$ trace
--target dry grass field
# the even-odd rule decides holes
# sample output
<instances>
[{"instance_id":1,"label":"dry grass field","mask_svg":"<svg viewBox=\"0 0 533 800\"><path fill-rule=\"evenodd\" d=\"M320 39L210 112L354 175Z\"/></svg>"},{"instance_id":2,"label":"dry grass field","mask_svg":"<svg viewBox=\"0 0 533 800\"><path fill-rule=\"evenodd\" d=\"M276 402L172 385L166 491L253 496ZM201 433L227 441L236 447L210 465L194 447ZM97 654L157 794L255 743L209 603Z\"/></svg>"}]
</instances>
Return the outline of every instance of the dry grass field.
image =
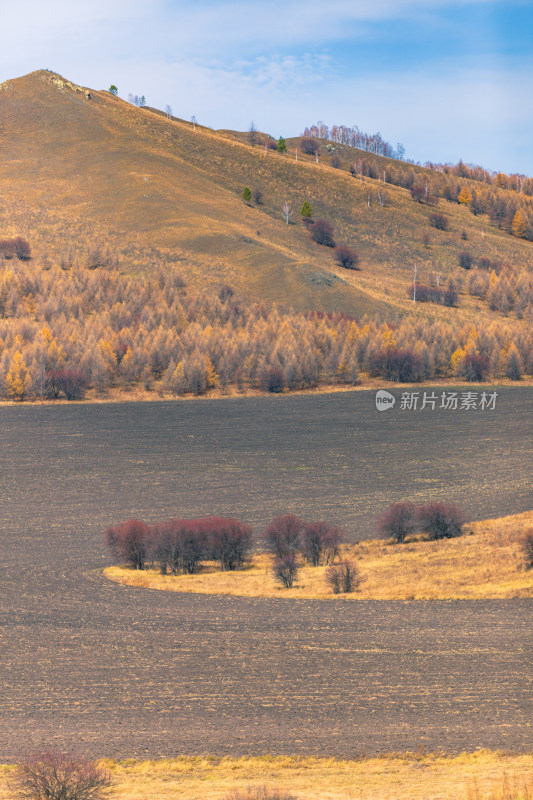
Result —
<instances>
[{"instance_id":1,"label":"dry grass field","mask_svg":"<svg viewBox=\"0 0 533 800\"><path fill-rule=\"evenodd\" d=\"M213 289L228 282L248 297L302 309L395 315L411 309L406 294L415 262L419 268L419 281L429 281L438 270L444 283L449 274L462 281L466 273L457 264L462 250L529 270L533 245L492 227L484 215L475 217L468 209L442 200L438 208L450 218L449 232L436 231L427 225L432 208L413 201L406 189L387 184L388 207L381 207L375 200L376 191L384 185L375 179L353 179L348 171L350 160L362 153L338 146L343 168L333 169L326 154L319 162L293 154L298 140L289 140L289 152L281 156L258 146L253 148L239 137L163 116L155 110L137 108L104 91L87 91L53 73L42 71L0 85L0 193L3 199L1 226L3 235L24 235L30 240L35 257L45 262L88 263L90 250L109 251L121 270L133 273L148 271L161 264L179 263L189 287ZM303 200L311 201L314 215L334 222L337 243L355 247L361 257L361 272L342 270L335 265L330 248L315 245L298 218ZM420 303L415 313L433 320L451 316L465 322L492 314L485 302L463 294L459 310ZM244 184L263 191L263 203L246 205L241 198ZM295 211L290 226L283 221L280 209L287 200Z\"/></svg>"},{"instance_id":2,"label":"dry grass field","mask_svg":"<svg viewBox=\"0 0 533 800\"><path fill-rule=\"evenodd\" d=\"M352 559L356 563L361 580L359 588L351 594L340 595L341 599L401 600L496 599L533 597L533 572L523 568L523 558L519 540L525 530L533 527L533 511L498 519L488 520L465 526L465 530L474 532L455 539L428 542L418 539L399 545L392 542L372 540L344 546L340 557ZM325 583L326 566L303 566L295 584L290 590L282 587L272 577L272 558L266 554L255 554L251 563L243 571L223 572L215 565L207 565L196 575L161 575L157 568L139 572L127 567L107 567L103 573L112 580L132 586L171 591L256 597L316 599L339 599Z\"/></svg>"},{"instance_id":3,"label":"dry grass field","mask_svg":"<svg viewBox=\"0 0 533 800\"><path fill-rule=\"evenodd\" d=\"M421 753L394 754L389 756L356 760L264 756L247 758L182 757L157 761L102 761L101 765L108 769L112 777L111 800L145 800L152 797L161 800L268 800L278 797L302 800L529 800L533 795L533 755L513 755L492 751L482 750L453 757ZM0 768L0 800L11 800L8 785L12 777L12 767Z\"/></svg>"}]
</instances>

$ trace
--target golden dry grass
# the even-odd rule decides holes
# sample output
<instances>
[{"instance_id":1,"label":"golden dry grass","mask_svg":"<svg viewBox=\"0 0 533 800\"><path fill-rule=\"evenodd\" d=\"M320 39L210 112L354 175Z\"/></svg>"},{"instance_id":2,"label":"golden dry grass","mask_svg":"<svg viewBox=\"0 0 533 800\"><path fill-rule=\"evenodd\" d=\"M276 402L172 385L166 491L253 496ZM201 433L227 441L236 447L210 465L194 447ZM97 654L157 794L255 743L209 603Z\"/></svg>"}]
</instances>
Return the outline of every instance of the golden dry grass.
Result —
<instances>
[{"instance_id":1,"label":"golden dry grass","mask_svg":"<svg viewBox=\"0 0 533 800\"><path fill-rule=\"evenodd\" d=\"M286 793L301 800L432 800L531 800L533 793L533 755L511 755L490 751L478 751L451 757L427 754L403 754L351 761L331 759L286 757L227 758L189 757L155 761L101 762L111 771L113 784L110 796L115 800L144 800L151 798L162 800L218 800L264 787ZM0 767L0 800L12 797L7 786L12 767Z\"/></svg>"},{"instance_id":2,"label":"golden dry grass","mask_svg":"<svg viewBox=\"0 0 533 800\"><path fill-rule=\"evenodd\" d=\"M455 539L430 542L417 539L398 545L388 541L373 540L345 546L342 556L355 560L362 580L358 591L345 595L333 595L325 581L325 567L303 567L293 589L284 589L277 584L271 574L271 557L265 554L257 554L250 565L238 572L222 572L214 565L206 565L199 574L181 576L161 575L157 569L141 571L115 566L104 570L105 576L119 583L140 587L171 591L261 597L315 599L366 599L389 600L521 598L533 596L533 571L524 569L519 539L523 531L533 525L533 511L502 518L471 523L464 530L474 532Z\"/></svg>"}]
</instances>

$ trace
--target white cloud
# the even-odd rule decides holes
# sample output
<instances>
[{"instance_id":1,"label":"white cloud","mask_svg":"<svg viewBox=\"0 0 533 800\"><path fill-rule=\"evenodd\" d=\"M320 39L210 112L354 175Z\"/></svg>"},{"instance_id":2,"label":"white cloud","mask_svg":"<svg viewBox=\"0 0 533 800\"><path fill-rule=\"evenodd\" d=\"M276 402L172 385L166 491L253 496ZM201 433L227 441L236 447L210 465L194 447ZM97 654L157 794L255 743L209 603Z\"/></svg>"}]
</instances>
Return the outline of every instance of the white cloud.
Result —
<instances>
[{"instance_id":1,"label":"white cloud","mask_svg":"<svg viewBox=\"0 0 533 800\"><path fill-rule=\"evenodd\" d=\"M453 17L453 5L490 3L494 0L342 0L331 0L328 5L321 0L271 0L267 3L259 3L254 0L228 0L194 3L190 0L50 0L19 0L2 8L2 26L4 33L0 62L10 73L9 64L27 63L28 57L50 61L62 55L81 56L90 52L95 59L114 51L120 56L127 57L135 54L168 60L186 58L233 58L256 56L261 49L281 51L284 47L294 51L300 48L320 46L324 43L368 36L367 24L386 20L423 16L444 7Z\"/></svg>"}]
</instances>

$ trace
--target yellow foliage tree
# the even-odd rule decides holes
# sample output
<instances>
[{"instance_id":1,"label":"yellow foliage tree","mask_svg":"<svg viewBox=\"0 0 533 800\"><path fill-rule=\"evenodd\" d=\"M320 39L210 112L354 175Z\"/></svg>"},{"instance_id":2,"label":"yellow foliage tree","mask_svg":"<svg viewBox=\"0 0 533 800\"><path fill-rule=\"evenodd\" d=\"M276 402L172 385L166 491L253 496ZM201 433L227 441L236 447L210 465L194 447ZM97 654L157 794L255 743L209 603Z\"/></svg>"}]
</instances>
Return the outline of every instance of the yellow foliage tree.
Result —
<instances>
[{"instance_id":1,"label":"yellow foliage tree","mask_svg":"<svg viewBox=\"0 0 533 800\"><path fill-rule=\"evenodd\" d=\"M117 358L115 353L111 344L108 340L102 339L99 342L99 349L107 368L112 372L116 371L117 363Z\"/></svg>"},{"instance_id":2,"label":"yellow foliage tree","mask_svg":"<svg viewBox=\"0 0 533 800\"><path fill-rule=\"evenodd\" d=\"M17 350L14 355L8 372L6 378L9 395L17 400L23 400L27 395L31 385L31 381L28 369L23 359L21 352Z\"/></svg>"},{"instance_id":3,"label":"yellow foliage tree","mask_svg":"<svg viewBox=\"0 0 533 800\"><path fill-rule=\"evenodd\" d=\"M392 330L386 325L381 335L382 343L385 348L395 348L397 345L397 343Z\"/></svg>"},{"instance_id":4,"label":"yellow foliage tree","mask_svg":"<svg viewBox=\"0 0 533 800\"><path fill-rule=\"evenodd\" d=\"M454 375L457 375L460 370L460 368L465 356L465 350L459 346L454 352L451 357L450 364L451 369Z\"/></svg>"},{"instance_id":5,"label":"yellow foliage tree","mask_svg":"<svg viewBox=\"0 0 533 800\"><path fill-rule=\"evenodd\" d=\"M514 216L512 223L512 231L513 235L520 238L524 238L527 232L528 226L528 220L523 210L519 208Z\"/></svg>"},{"instance_id":6,"label":"yellow foliage tree","mask_svg":"<svg viewBox=\"0 0 533 800\"><path fill-rule=\"evenodd\" d=\"M472 202L472 194L470 190L467 186L464 186L458 196L458 202L466 206L470 206Z\"/></svg>"},{"instance_id":7,"label":"yellow foliage tree","mask_svg":"<svg viewBox=\"0 0 533 800\"><path fill-rule=\"evenodd\" d=\"M172 374L169 388L178 394L182 394L185 389L186 384L186 380L184 370L183 363L180 361L175 368Z\"/></svg>"},{"instance_id":8,"label":"yellow foliage tree","mask_svg":"<svg viewBox=\"0 0 533 800\"><path fill-rule=\"evenodd\" d=\"M209 357L205 355L204 360L206 370L207 384L207 388L213 388L217 386L218 382L218 376L215 370Z\"/></svg>"},{"instance_id":9,"label":"yellow foliage tree","mask_svg":"<svg viewBox=\"0 0 533 800\"><path fill-rule=\"evenodd\" d=\"M42 328L40 332L40 335L43 341L48 345L50 344L53 338L52 332L51 331L49 327L45 324Z\"/></svg>"},{"instance_id":10,"label":"yellow foliage tree","mask_svg":"<svg viewBox=\"0 0 533 800\"><path fill-rule=\"evenodd\" d=\"M52 369L56 369L61 367L65 364L66 358L65 352L62 346L56 343L55 339L53 339L48 346L46 358L47 368Z\"/></svg>"},{"instance_id":11,"label":"yellow foliage tree","mask_svg":"<svg viewBox=\"0 0 533 800\"><path fill-rule=\"evenodd\" d=\"M120 371L123 377L125 377L127 381L132 380L133 376L135 363L134 358L133 351L129 345L125 354L122 359L120 366Z\"/></svg>"}]
</instances>

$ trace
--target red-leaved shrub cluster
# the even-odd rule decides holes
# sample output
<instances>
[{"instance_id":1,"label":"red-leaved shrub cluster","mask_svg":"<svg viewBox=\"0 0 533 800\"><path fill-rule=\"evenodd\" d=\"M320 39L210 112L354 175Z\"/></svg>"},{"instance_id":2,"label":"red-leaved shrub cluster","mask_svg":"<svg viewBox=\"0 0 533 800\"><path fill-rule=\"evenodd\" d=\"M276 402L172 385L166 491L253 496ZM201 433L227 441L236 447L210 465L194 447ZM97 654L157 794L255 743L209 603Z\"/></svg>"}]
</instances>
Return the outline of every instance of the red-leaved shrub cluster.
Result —
<instances>
[{"instance_id":1,"label":"red-leaved shrub cluster","mask_svg":"<svg viewBox=\"0 0 533 800\"><path fill-rule=\"evenodd\" d=\"M178 573L189 574L195 573L202 561L218 561L222 570L234 570L242 568L250 553L252 546L252 531L250 527L234 519L215 516L189 520L175 518L150 526L141 521L133 519L107 528L104 534L108 546L116 559L127 562L132 568L143 570L147 564L158 564L162 574L166 574L168 570L174 575Z\"/></svg>"}]
</instances>

